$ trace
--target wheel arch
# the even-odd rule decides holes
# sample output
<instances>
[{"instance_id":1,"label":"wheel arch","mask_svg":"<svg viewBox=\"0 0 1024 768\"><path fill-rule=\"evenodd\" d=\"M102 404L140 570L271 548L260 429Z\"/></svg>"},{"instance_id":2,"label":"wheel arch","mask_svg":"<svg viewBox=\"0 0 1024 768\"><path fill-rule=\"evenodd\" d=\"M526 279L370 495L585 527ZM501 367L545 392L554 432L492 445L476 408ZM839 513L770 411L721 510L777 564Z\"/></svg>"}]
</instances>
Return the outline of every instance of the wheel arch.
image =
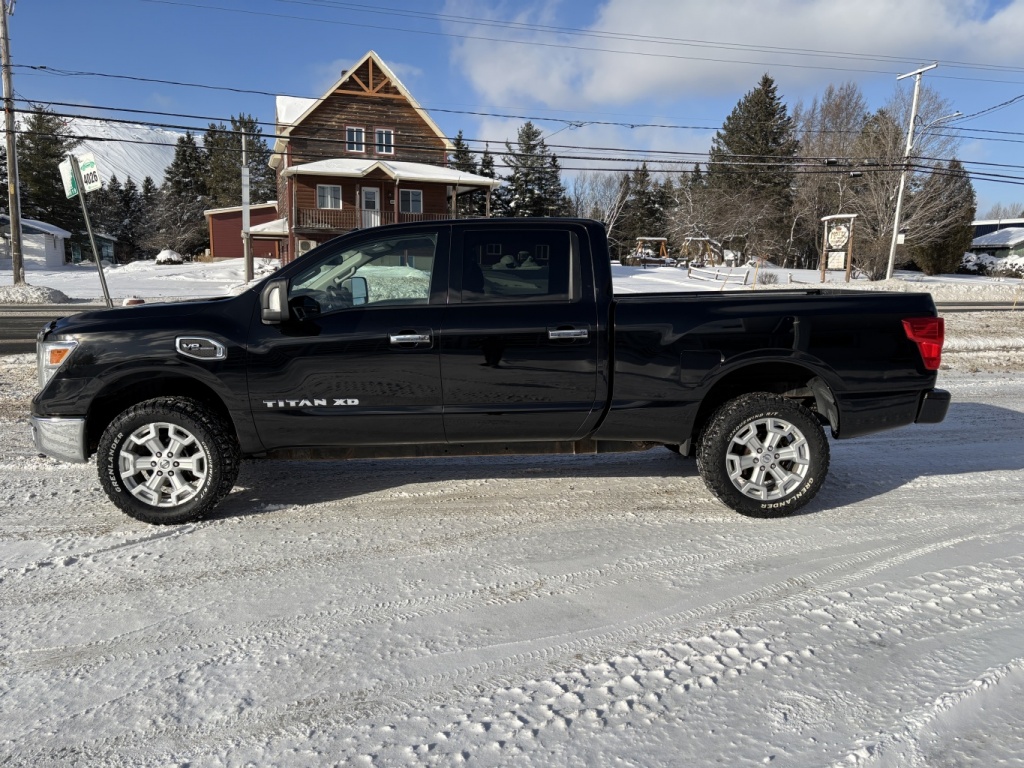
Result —
<instances>
[{"instance_id":1,"label":"wheel arch","mask_svg":"<svg viewBox=\"0 0 1024 768\"><path fill-rule=\"evenodd\" d=\"M692 453L694 445L704 426L721 405L741 395L754 392L769 392L799 401L813 412L823 424L828 424L835 433L839 431L839 414L833 390L819 372L808 366L789 362L758 362L733 369L719 378L709 389L702 400L692 426L688 453Z\"/></svg>"},{"instance_id":2,"label":"wheel arch","mask_svg":"<svg viewBox=\"0 0 1024 768\"><path fill-rule=\"evenodd\" d=\"M104 430L119 413L141 402L159 397L185 397L204 404L229 424L237 437L238 429L224 401L210 386L194 378L178 374L162 374L158 377L141 373L127 376L110 383L94 398L86 419L86 442L90 454L95 451Z\"/></svg>"}]
</instances>

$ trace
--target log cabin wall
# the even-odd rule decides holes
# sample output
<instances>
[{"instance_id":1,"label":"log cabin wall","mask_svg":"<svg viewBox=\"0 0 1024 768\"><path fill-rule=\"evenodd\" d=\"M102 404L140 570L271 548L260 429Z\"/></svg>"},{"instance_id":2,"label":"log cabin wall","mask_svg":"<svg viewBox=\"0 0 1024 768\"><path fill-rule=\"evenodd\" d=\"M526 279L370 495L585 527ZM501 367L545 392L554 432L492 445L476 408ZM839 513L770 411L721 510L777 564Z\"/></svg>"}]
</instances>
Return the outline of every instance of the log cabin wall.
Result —
<instances>
[{"instance_id":1,"label":"log cabin wall","mask_svg":"<svg viewBox=\"0 0 1024 768\"><path fill-rule=\"evenodd\" d=\"M370 58L344 81L340 87L322 101L301 123L292 129L290 143L291 156L286 165L296 165L325 159L346 157L416 162L442 166L448 165L445 140L438 136L407 99ZM394 152L380 154L375 145L376 129L393 130ZM346 132L349 127L363 128L364 142L362 153L347 150Z\"/></svg>"}]
</instances>

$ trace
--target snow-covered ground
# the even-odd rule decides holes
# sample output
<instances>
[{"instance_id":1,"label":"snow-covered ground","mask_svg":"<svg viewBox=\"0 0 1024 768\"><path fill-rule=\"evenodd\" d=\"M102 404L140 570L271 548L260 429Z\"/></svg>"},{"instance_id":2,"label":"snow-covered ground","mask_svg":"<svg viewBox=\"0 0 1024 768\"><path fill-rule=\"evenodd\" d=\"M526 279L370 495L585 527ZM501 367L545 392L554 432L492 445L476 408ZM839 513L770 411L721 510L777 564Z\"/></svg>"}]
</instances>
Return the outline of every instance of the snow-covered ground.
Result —
<instances>
[{"instance_id":1,"label":"snow-covered ground","mask_svg":"<svg viewBox=\"0 0 1024 768\"><path fill-rule=\"evenodd\" d=\"M694 463L665 451L603 456L246 463L235 489L211 520L174 528L149 527L120 514L100 492L93 465L66 465L35 455L25 415L35 386L32 355L0 357L0 758L4 765L214 766L277 765L962 766L1020 765L1024 747L1024 313L950 314L947 351L939 383L954 393L947 421L833 444L832 472L817 499L797 517L771 521L745 519L720 505L700 482ZM619 290L656 282L662 270L633 270L616 278Z\"/></svg>"}]
</instances>

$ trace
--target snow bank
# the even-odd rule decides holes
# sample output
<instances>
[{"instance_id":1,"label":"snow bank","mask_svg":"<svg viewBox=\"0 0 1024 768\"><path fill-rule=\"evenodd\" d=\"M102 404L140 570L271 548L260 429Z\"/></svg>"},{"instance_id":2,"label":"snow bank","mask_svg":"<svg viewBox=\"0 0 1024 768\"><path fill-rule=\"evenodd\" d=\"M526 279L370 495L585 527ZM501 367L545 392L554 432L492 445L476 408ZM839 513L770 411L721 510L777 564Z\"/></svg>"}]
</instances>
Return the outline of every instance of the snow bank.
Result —
<instances>
[{"instance_id":1,"label":"snow bank","mask_svg":"<svg viewBox=\"0 0 1024 768\"><path fill-rule=\"evenodd\" d=\"M0 303L7 304L61 304L68 303L72 300L61 291L51 288L24 284L20 285L10 285L0 286Z\"/></svg>"}]
</instances>

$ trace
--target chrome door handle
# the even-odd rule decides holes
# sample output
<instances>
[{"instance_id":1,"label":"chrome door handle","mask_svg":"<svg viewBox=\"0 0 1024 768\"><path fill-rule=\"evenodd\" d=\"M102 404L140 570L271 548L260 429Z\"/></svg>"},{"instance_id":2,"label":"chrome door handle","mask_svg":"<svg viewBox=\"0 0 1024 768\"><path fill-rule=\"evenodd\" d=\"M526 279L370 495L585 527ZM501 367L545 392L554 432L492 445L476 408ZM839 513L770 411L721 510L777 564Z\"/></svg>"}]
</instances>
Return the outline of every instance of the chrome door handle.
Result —
<instances>
[{"instance_id":1,"label":"chrome door handle","mask_svg":"<svg viewBox=\"0 0 1024 768\"><path fill-rule=\"evenodd\" d=\"M568 329L564 330L548 330L548 338L552 340L569 339L585 339L589 338L589 333L588 329Z\"/></svg>"},{"instance_id":2,"label":"chrome door handle","mask_svg":"<svg viewBox=\"0 0 1024 768\"><path fill-rule=\"evenodd\" d=\"M423 343L428 343L432 340L430 334L389 334L390 344Z\"/></svg>"}]
</instances>

